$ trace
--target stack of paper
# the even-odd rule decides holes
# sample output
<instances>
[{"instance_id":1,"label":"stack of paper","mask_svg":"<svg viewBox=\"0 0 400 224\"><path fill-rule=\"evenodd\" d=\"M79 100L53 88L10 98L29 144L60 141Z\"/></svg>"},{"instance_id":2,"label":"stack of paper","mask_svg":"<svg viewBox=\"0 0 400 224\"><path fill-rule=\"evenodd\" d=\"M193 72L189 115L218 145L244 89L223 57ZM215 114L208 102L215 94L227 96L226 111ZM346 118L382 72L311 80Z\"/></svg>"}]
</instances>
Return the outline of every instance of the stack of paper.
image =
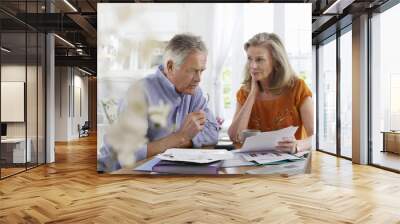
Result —
<instances>
[{"instance_id":1,"label":"stack of paper","mask_svg":"<svg viewBox=\"0 0 400 224\"><path fill-rule=\"evenodd\" d=\"M288 163L272 166L264 166L260 168L246 171L247 174L285 174L290 176L295 174L304 173L305 167L305 161L297 161L299 162Z\"/></svg>"},{"instance_id":2,"label":"stack of paper","mask_svg":"<svg viewBox=\"0 0 400 224\"><path fill-rule=\"evenodd\" d=\"M213 149L209 150L205 149L190 149L176 148L172 148L165 151L165 152L158 155L151 161L148 162L144 165L135 169L139 171L150 171L158 173L183 174L218 174L219 167L221 166L223 160L231 159L234 157L232 152L225 150L219 150Z\"/></svg>"},{"instance_id":3,"label":"stack of paper","mask_svg":"<svg viewBox=\"0 0 400 224\"><path fill-rule=\"evenodd\" d=\"M174 148L170 148L172 149L168 149L163 153L156 156L156 157L162 160L173 161L187 162L196 163L208 163L223 160L225 160L233 158L233 153L223 149L219 150L215 149L206 150L208 149L192 149Z\"/></svg>"},{"instance_id":4,"label":"stack of paper","mask_svg":"<svg viewBox=\"0 0 400 224\"><path fill-rule=\"evenodd\" d=\"M261 151L263 152L259 152L243 153L242 155L245 160L249 161L253 161L259 164L269 164L278 162L283 161L291 161L302 160L302 158L289 154L277 151Z\"/></svg>"},{"instance_id":5,"label":"stack of paper","mask_svg":"<svg viewBox=\"0 0 400 224\"><path fill-rule=\"evenodd\" d=\"M234 157L230 159L224 160L221 166L222 167L233 167L248 166L252 166L257 165L254 162L248 161L244 159L241 153L234 153Z\"/></svg>"}]
</instances>

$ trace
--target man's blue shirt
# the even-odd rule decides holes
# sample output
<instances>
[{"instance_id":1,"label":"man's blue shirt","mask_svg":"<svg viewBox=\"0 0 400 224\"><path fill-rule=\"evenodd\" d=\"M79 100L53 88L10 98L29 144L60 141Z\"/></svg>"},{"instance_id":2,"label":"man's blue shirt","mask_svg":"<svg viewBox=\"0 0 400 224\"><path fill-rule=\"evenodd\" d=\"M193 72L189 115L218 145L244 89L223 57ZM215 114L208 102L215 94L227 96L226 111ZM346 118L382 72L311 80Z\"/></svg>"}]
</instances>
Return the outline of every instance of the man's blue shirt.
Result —
<instances>
[{"instance_id":1,"label":"man's blue shirt","mask_svg":"<svg viewBox=\"0 0 400 224\"><path fill-rule=\"evenodd\" d=\"M167 127L162 127L156 126L150 119L148 123L147 137L150 142L163 138L179 130L188 114L192 112L196 112L201 110L205 112L207 120L203 130L192 139L193 147L198 149L204 145L213 145L217 143L218 135L218 126L215 118L207 106L207 101L199 87L196 88L194 95L182 94L177 92L174 86L167 78L163 72L163 67L159 66L155 73L148 76L141 80L145 94L146 99L149 107L156 106L162 104L168 104L170 107L170 111L167 117ZM105 162L110 155L109 145L104 144L100 151L100 163ZM147 156L147 145L143 145L135 154L136 160L144 160ZM126 104L124 99L121 104L119 111L123 110ZM119 164L115 164L114 170L120 168ZM101 170L100 166L97 170Z\"/></svg>"}]
</instances>

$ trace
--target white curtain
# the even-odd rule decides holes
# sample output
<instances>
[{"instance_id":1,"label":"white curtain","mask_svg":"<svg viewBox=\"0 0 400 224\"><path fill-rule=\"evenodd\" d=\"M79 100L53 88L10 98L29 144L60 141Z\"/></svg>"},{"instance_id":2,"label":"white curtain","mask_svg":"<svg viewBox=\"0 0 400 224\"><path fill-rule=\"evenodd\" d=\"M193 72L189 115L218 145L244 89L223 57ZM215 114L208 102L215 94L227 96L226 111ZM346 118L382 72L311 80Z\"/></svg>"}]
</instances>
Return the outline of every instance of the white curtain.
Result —
<instances>
[{"instance_id":1,"label":"white curtain","mask_svg":"<svg viewBox=\"0 0 400 224\"><path fill-rule=\"evenodd\" d=\"M236 35L243 35L237 32L242 29L243 13L242 14L243 4L215 4L213 10L213 20L211 32L212 44L209 48L209 58L211 61L211 73L210 77L212 81L212 87L209 96L210 100L209 105L217 117L223 117L224 104L223 97L222 73L223 67L233 43L233 40Z\"/></svg>"},{"instance_id":2,"label":"white curtain","mask_svg":"<svg viewBox=\"0 0 400 224\"><path fill-rule=\"evenodd\" d=\"M243 47L246 40L245 39L244 25L245 23L243 18L238 24L238 31L236 35L234 35L233 40L234 45L232 47L232 56L230 64L231 69L232 73L232 78L231 82L232 84L231 89L232 91L230 95L231 108L228 109L224 108L224 117L225 121L223 127L223 128L227 129L231 123L234 113L236 109L236 94L239 89L244 78L244 70L247 59L247 57ZM239 12L241 17L245 16L244 15L244 10Z\"/></svg>"}]
</instances>

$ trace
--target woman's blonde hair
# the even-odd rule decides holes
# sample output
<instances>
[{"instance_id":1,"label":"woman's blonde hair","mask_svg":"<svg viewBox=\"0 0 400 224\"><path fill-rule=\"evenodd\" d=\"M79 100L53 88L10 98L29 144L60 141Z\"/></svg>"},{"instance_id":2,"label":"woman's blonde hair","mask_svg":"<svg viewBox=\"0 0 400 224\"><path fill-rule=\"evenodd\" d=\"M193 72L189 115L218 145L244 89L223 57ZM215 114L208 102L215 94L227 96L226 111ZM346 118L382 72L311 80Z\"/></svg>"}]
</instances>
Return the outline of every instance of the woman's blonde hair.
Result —
<instances>
[{"instance_id":1,"label":"woman's blonde hair","mask_svg":"<svg viewBox=\"0 0 400 224\"><path fill-rule=\"evenodd\" d=\"M289 62L287 54L285 48L277 34L271 33L259 33L254 36L243 45L246 52L249 47L262 47L266 48L269 52L272 59L272 63L273 67L272 71L269 77L269 84L268 89L272 94L277 95L281 94L285 87L292 87L294 84L294 82L297 78ZM245 90L250 91L251 87L251 82L252 78L249 72L249 63L247 62L245 67L244 76L244 80L243 82Z\"/></svg>"}]
</instances>

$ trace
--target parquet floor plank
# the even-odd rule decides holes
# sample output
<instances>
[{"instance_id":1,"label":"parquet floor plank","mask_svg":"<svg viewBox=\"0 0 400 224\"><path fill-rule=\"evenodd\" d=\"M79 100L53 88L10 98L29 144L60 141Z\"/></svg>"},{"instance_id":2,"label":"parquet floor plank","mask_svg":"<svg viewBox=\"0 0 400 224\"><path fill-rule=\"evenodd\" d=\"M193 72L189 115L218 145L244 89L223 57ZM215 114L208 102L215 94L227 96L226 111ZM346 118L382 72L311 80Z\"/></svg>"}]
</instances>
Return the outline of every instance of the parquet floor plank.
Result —
<instances>
[{"instance_id":1,"label":"parquet floor plank","mask_svg":"<svg viewBox=\"0 0 400 224\"><path fill-rule=\"evenodd\" d=\"M274 176L251 176L247 175L230 177L174 176L135 176L100 174L96 173L96 139L94 136L67 143L56 144L56 163L42 166L0 181L0 223L166 223L375 223L400 223L400 175L372 167L352 164L351 162L318 152L313 152L312 173L288 177Z\"/></svg>"}]
</instances>

